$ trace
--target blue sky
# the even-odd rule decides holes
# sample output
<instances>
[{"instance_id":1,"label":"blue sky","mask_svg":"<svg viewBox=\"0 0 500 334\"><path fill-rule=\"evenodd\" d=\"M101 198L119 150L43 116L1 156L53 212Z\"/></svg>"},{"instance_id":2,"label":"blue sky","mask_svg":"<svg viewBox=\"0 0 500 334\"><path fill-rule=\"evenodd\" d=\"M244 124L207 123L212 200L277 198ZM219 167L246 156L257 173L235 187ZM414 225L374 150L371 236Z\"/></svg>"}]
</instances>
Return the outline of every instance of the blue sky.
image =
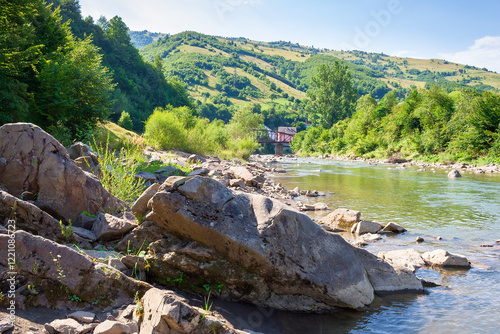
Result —
<instances>
[{"instance_id":1,"label":"blue sky","mask_svg":"<svg viewBox=\"0 0 500 334\"><path fill-rule=\"evenodd\" d=\"M439 58L490 69L500 73L500 1L496 0L433 0L355 0L347 1L245 0L79 0L83 16L91 15L97 20L102 14L109 19L116 15L120 16L131 30L146 30L173 34L188 30L225 37L246 37L254 40L265 41L285 40L304 45L337 50L349 50L354 49L415 58Z\"/></svg>"}]
</instances>

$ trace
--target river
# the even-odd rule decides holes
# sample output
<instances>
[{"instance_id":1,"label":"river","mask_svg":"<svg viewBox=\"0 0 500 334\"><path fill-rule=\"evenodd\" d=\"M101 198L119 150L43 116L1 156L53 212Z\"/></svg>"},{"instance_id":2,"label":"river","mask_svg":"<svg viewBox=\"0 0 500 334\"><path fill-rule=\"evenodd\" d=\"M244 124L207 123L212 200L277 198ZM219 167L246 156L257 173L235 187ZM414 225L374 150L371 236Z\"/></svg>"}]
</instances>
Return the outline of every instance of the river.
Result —
<instances>
[{"instance_id":1,"label":"river","mask_svg":"<svg viewBox=\"0 0 500 334\"><path fill-rule=\"evenodd\" d=\"M364 248L375 254L380 251L410 248L423 252L441 248L453 253L465 255L473 264L470 270L446 270L418 269L417 276L439 283L439 287L427 288L428 295L398 295L378 297L368 309L360 312L344 312L336 314L319 315L299 314L232 305L232 311L224 315L238 327L273 334L323 333L498 333L500 317L500 246L490 247L480 247L485 244L494 244L500 237L500 174L463 174L463 178L449 179L446 170L420 171L416 168L401 169L394 165L371 165L363 163L308 159L298 159L279 164L288 171L275 177L275 181L280 183L288 189L298 188L327 192L325 197L298 199L308 203L323 202L331 208L347 208L361 211L362 219L378 221L382 223L393 221L405 227L409 231L399 236L384 236L382 240L368 245ZM422 243L415 243L416 236L421 236L426 240ZM314 218L325 216L326 212L310 214ZM220 304L221 310L228 309L228 305Z\"/></svg>"}]
</instances>

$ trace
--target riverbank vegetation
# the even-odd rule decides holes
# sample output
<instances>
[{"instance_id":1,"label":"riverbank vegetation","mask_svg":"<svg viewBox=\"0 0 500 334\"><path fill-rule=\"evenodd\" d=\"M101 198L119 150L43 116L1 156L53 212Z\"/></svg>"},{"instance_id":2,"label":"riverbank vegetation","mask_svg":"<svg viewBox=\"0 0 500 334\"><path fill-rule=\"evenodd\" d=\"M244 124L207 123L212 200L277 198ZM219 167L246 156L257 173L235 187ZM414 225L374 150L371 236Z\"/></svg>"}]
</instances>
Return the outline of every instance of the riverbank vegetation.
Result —
<instances>
[{"instance_id":1,"label":"riverbank vegetation","mask_svg":"<svg viewBox=\"0 0 500 334\"><path fill-rule=\"evenodd\" d=\"M356 111L351 117L343 119L329 128L311 127L295 136L292 145L293 150L302 155L328 154L380 158L395 156L408 157L424 161L496 162L500 162L500 97L497 93L487 92L482 93L469 89L448 93L437 86L433 86L429 89L414 89L406 98L399 102L394 92L387 93L379 103L369 95L362 96L357 102Z\"/></svg>"}]
</instances>

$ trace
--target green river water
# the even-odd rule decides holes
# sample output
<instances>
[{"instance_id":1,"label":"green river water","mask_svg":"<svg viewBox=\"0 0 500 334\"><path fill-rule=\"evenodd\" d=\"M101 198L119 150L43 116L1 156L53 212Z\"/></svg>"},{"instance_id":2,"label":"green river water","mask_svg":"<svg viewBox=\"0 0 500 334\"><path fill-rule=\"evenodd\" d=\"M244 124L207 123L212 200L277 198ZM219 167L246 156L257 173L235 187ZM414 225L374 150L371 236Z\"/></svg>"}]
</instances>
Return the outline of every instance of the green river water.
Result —
<instances>
[{"instance_id":1,"label":"green river water","mask_svg":"<svg viewBox=\"0 0 500 334\"><path fill-rule=\"evenodd\" d=\"M410 248L423 252L441 248L453 253L465 255L472 263L472 269L465 271L419 269L416 275L442 285L428 290L428 295L403 295L380 297L366 311L323 315L295 314L243 306L232 306L234 313L223 314L240 328L246 328L265 333L478 333L499 333L500 309L500 246L490 247L480 247L485 244L494 244L500 237L500 174L485 174L477 175L465 173L458 179L447 179L448 170L420 171L416 168L397 169L395 165L371 165L361 163L298 159L279 164L288 171L275 177L275 181L290 189L315 190L327 192L325 197L298 199L308 203L323 202L332 210L336 208L347 208L361 211L363 219L386 223L392 221L397 222L408 230L405 234L391 237L385 235L382 240L364 247L371 252ZM414 241L417 236L422 236L426 241L418 244ZM310 214L314 218L325 216L327 212Z\"/></svg>"}]
</instances>

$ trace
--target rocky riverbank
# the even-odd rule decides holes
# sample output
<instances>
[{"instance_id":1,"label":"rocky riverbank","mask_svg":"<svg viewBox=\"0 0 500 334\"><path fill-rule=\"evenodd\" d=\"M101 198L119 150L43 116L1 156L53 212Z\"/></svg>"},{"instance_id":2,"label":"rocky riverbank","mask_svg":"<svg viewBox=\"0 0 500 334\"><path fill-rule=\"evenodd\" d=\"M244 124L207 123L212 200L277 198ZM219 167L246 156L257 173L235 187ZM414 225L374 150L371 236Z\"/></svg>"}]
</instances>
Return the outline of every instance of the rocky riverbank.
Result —
<instances>
[{"instance_id":1,"label":"rocky riverbank","mask_svg":"<svg viewBox=\"0 0 500 334\"><path fill-rule=\"evenodd\" d=\"M93 153L80 143L68 151L50 135L32 124L6 124L0 128L0 218L5 228L0 229L0 250L9 249L10 240L15 240L15 267L4 257L0 258L2 304L7 307L10 273L15 268L15 307L23 309L38 307L91 312L82 317L74 316L46 324L45 329L51 333L73 332L78 333L172 333L243 333L244 328L236 329L210 307L210 298L242 302L282 310L308 312L334 312L340 309L364 309L372 303L376 294L399 293L424 293L423 285L406 260L395 260L395 256L385 254L378 257L345 241L335 229L351 230L360 235L403 232L402 228L390 224L383 226L361 220L358 212L333 211L318 224L296 209L311 209L294 202L297 196L322 196L319 192L296 189L288 190L271 180L274 174L286 172L280 168L271 168L257 162L227 161L193 155L146 151L151 161L174 162L191 167L190 175L168 176L183 173L165 167L153 173L135 175L151 184L131 207L106 191L93 173L101 169ZM441 253L422 256L423 265L456 265L455 260L432 260L449 256ZM182 295L186 292L203 296L205 307L195 307ZM80 167L82 159L94 163L86 171ZM16 233L8 229L10 222L15 222Z\"/></svg>"},{"instance_id":2,"label":"rocky riverbank","mask_svg":"<svg viewBox=\"0 0 500 334\"><path fill-rule=\"evenodd\" d=\"M376 159L330 155L320 155L309 158L313 159L355 162L364 162L372 165L385 164L394 164L398 165L397 168L405 168L414 166L419 167L420 171L432 171L436 169L451 170L458 170L466 173L477 174L487 174L500 173L500 164L490 163L483 166L478 166L474 164L462 163L445 164L443 163L431 163L415 161L395 157L384 159ZM294 154L281 157L277 157L272 155L254 155L250 157L250 160L262 163L271 163L282 162L288 160L295 160L300 158Z\"/></svg>"}]
</instances>

